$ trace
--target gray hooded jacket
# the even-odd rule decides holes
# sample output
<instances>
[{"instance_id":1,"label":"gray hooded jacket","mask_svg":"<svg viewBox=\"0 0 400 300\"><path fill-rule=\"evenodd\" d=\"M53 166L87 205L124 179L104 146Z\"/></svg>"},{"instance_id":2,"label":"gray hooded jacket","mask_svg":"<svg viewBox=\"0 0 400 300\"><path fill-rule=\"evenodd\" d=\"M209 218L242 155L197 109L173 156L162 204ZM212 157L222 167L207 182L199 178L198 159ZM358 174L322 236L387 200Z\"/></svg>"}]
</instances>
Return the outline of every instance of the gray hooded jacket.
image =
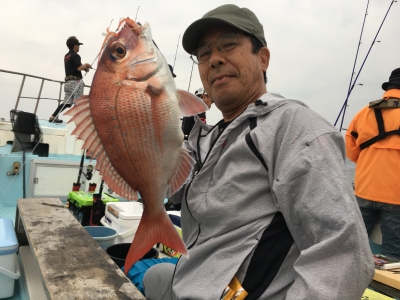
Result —
<instances>
[{"instance_id":1,"label":"gray hooded jacket","mask_svg":"<svg viewBox=\"0 0 400 300\"><path fill-rule=\"evenodd\" d=\"M173 289L178 299L219 299L224 289L235 275L249 294L246 299L307 299L311 300L330 299L351 300L360 299L374 272L374 265L365 228L350 182L345 177L345 150L342 135L324 119L300 102L286 99L278 95L267 93L256 104L252 104L223 131L217 139L207 140L207 136L218 135L219 126L209 126L198 120L192 131L186 145L197 162L192 176L181 190L170 199L174 202L182 204L181 219L184 240L189 250L189 258L181 257L177 265L173 281ZM210 148L208 154L198 159L203 147ZM212 146L201 145L206 142Z\"/></svg>"}]
</instances>

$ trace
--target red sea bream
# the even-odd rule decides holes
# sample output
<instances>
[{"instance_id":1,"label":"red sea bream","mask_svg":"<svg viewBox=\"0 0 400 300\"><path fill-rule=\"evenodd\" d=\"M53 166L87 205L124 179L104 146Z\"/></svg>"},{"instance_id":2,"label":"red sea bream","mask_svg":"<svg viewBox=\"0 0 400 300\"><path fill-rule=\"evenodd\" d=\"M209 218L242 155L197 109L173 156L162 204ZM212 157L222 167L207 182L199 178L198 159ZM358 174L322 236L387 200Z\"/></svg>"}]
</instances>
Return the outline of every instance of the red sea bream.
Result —
<instances>
[{"instance_id":1,"label":"red sea bream","mask_svg":"<svg viewBox=\"0 0 400 300\"><path fill-rule=\"evenodd\" d=\"M186 247L166 214L163 200L177 191L187 179L191 171L192 159L182 147L183 135L181 130L180 115L194 115L207 109L201 100L188 92L177 90L169 68L163 56L153 42L150 27L147 23L141 26L129 18L122 20L116 33L110 32L106 37L89 96L83 96L67 114L73 116L71 120L77 124L73 134L84 141L83 149L88 149L88 153L97 159L96 166L108 186L121 196L130 200L138 200L138 191L143 199L144 208L143 215L128 254L124 269L126 274L133 264L149 251L154 244L160 242L187 256Z\"/></svg>"}]
</instances>

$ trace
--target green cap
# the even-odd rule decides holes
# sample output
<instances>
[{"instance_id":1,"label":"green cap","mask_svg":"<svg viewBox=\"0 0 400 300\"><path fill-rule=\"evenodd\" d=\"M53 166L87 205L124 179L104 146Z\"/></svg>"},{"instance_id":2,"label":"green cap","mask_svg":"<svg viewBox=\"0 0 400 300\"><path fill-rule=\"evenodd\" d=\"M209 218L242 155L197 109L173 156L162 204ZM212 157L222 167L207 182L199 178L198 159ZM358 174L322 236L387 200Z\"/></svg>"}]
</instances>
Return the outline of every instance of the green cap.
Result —
<instances>
[{"instance_id":1,"label":"green cap","mask_svg":"<svg viewBox=\"0 0 400 300\"><path fill-rule=\"evenodd\" d=\"M190 54L197 48L201 37L206 30L221 24L227 24L254 36L261 42L263 46L267 46L262 25L254 13L246 8L241 8L235 5L227 4L218 7L205 14L202 18L192 23L185 31L183 37L182 42L184 50Z\"/></svg>"}]
</instances>

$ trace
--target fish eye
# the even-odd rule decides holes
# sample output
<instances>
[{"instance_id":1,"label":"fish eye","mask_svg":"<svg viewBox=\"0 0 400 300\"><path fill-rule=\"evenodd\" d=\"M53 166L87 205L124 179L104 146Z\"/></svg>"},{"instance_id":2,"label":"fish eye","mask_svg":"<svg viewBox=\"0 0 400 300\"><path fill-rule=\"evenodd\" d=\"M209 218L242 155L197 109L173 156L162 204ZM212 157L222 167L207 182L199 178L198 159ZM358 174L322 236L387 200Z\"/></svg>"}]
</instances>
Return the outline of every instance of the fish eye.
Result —
<instances>
[{"instance_id":1,"label":"fish eye","mask_svg":"<svg viewBox=\"0 0 400 300\"><path fill-rule=\"evenodd\" d=\"M120 59L126 56L126 50L125 46L120 43L116 43L112 48L112 54L115 58Z\"/></svg>"}]
</instances>

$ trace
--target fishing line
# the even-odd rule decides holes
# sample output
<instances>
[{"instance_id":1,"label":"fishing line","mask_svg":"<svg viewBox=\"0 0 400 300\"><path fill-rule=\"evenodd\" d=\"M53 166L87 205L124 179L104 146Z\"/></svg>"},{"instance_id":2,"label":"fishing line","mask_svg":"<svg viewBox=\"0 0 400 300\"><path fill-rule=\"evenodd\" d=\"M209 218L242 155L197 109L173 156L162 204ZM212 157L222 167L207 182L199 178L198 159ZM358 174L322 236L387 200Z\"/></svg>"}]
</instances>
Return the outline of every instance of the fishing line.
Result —
<instances>
[{"instance_id":1,"label":"fishing line","mask_svg":"<svg viewBox=\"0 0 400 300\"><path fill-rule=\"evenodd\" d=\"M107 30L109 30L113 21L113 18L110 22L109 27L108 25Z\"/></svg>"},{"instance_id":2,"label":"fishing line","mask_svg":"<svg viewBox=\"0 0 400 300\"><path fill-rule=\"evenodd\" d=\"M140 6L138 6L135 18L135 22L136 22L138 13Z\"/></svg>"},{"instance_id":3,"label":"fishing line","mask_svg":"<svg viewBox=\"0 0 400 300\"><path fill-rule=\"evenodd\" d=\"M179 45L179 42L181 34L179 34L177 45L176 50L174 61L173 66L173 70L174 70L176 58L177 57L177 53Z\"/></svg>"}]
</instances>

